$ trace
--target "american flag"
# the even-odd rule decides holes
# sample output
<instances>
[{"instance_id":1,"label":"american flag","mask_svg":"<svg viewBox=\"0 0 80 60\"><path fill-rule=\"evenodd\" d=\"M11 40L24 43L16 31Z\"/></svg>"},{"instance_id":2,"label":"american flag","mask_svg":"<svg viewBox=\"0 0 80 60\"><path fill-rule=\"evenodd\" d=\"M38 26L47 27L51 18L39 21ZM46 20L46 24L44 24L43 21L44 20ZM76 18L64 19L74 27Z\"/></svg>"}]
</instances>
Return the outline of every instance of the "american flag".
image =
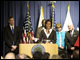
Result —
<instances>
[{"instance_id":1,"label":"american flag","mask_svg":"<svg viewBox=\"0 0 80 60\"><path fill-rule=\"evenodd\" d=\"M23 27L22 37L21 40L22 38L22 43L28 43L26 44L30 43L31 38L34 37L33 31L32 27L31 18L29 15L29 4L27 4L27 17L25 17L25 19Z\"/></svg>"}]
</instances>

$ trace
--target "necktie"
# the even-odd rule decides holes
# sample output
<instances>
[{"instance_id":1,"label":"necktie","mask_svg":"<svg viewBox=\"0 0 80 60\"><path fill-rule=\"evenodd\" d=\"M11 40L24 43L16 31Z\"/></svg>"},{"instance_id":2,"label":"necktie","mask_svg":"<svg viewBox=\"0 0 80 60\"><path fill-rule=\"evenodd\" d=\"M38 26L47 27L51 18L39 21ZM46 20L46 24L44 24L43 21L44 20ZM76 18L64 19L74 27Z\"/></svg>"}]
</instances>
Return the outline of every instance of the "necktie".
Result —
<instances>
[{"instance_id":1,"label":"necktie","mask_svg":"<svg viewBox=\"0 0 80 60\"><path fill-rule=\"evenodd\" d=\"M14 28L12 26L12 34L14 34Z\"/></svg>"}]
</instances>

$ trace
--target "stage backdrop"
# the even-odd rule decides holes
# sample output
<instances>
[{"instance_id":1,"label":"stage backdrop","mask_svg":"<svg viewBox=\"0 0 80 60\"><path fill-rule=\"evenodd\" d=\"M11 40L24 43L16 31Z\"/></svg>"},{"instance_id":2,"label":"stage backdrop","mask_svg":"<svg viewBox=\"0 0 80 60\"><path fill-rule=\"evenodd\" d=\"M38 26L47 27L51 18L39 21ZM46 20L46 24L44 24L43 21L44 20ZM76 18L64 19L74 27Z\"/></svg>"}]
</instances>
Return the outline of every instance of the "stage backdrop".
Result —
<instances>
[{"instance_id":1,"label":"stage backdrop","mask_svg":"<svg viewBox=\"0 0 80 60\"><path fill-rule=\"evenodd\" d=\"M1 41L2 39L2 30L7 24L8 26L8 18L9 16L13 16L15 20L15 25L19 27L21 32L20 33L21 35L22 31L23 23L25 19L27 12L27 1L1 1L0 5L1 3L1 16L0 14L1 18L0 21L1 19ZM55 23L56 23L60 22L62 25L63 27L66 18L67 12L68 3L69 1L56 1L55 5L54 3L55 7L55 21L56 19ZM30 1L29 4L30 10L29 8L30 12L31 20L33 28L34 35L35 37L37 26L38 26L38 22L40 14L40 11L41 1ZM72 21L74 25L75 30L77 27L78 22L79 24L79 1L70 1L70 8L71 15ZM42 1L43 10L44 14L44 19L50 19L51 13L50 14L51 10L51 6L50 3L51 5L50 1Z\"/></svg>"}]
</instances>

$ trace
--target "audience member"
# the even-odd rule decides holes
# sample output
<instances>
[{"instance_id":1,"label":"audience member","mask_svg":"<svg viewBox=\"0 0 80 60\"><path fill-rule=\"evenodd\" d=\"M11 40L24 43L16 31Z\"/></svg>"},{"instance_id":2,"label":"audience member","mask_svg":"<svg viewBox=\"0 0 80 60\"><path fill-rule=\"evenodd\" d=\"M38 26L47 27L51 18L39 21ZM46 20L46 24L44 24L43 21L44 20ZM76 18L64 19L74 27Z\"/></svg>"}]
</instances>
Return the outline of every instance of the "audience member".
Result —
<instances>
[{"instance_id":1,"label":"audience member","mask_svg":"<svg viewBox=\"0 0 80 60\"><path fill-rule=\"evenodd\" d=\"M10 52L6 54L5 59L15 59L15 54L11 52Z\"/></svg>"},{"instance_id":2,"label":"audience member","mask_svg":"<svg viewBox=\"0 0 80 60\"><path fill-rule=\"evenodd\" d=\"M24 54L18 54L17 56L16 54L16 59L31 59L28 55Z\"/></svg>"},{"instance_id":3,"label":"audience member","mask_svg":"<svg viewBox=\"0 0 80 60\"><path fill-rule=\"evenodd\" d=\"M42 52L38 51L37 51L33 53L33 59L41 59L42 55L43 56Z\"/></svg>"},{"instance_id":4,"label":"audience member","mask_svg":"<svg viewBox=\"0 0 80 60\"><path fill-rule=\"evenodd\" d=\"M1 59L5 59L2 57L1 55Z\"/></svg>"},{"instance_id":5,"label":"audience member","mask_svg":"<svg viewBox=\"0 0 80 60\"><path fill-rule=\"evenodd\" d=\"M71 59L79 59L79 50L75 50L74 52L73 50L73 58Z\"/></svg>"},{"instance_id":6,"label":"audience member","mask_svg":"<svg viewBox=\"0 0 80 60\"><path fill-rule=\"evenodd\" d=\"M45 52L41 58L42 59L49 59L50 55L49 53Z\"/></svg>"},{"instance_id":7,"label":"audience member","mask_svg":"<svg viewBox=\"0 0 80 60\"><path fill-rule=\"evenodd\" d=\"M63 58L58 55L52 55L54 56L50 57L50 59L61 59Z\"/></svg>"}]
</instances>

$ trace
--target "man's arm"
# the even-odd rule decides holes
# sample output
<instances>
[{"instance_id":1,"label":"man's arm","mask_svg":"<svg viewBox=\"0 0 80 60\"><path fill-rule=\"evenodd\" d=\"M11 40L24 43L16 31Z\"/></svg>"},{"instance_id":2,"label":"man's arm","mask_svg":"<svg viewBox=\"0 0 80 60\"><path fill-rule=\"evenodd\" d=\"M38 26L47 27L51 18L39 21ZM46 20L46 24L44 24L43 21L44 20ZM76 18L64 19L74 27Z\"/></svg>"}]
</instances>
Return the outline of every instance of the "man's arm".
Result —
<instances>
[{"instance_id":1,"label":"man's arm","mask_svg":"<svg viewBox=\"0 0 80 60\"><path fill-rule=\"evenodd\" d=\"M17 28L16 27L17 32L16 33L17 39L16 37L15 45L12 45L12 47L11 51L13 51L17 49L18 47L19 49L20 37L20 30Z\"/></svg>"},{"instance_id":2,"label":"man's arm","mask_svg":"<svg viewBox=\"0 0 80 60\"><path fill-rule=\"evenodd\" d=\"M12 44L11 40L8 39L7 29L5 27L3 30L3 40L4 40L6 45L10 48L11 48Z\"/></svg>"},{"instance_id":3,"label":"man's arm","mask_svg":"<svg viewBox=\"0 0 80 60\"><path fill-rule=\"evenodd\" d=\"M39 39L37 42L41 42L42 39L43 29L40 34Z\"/></svg>"},{"instance_id":4,"label":"man's arm","mask_svg":"<svg viewBox=\"0 0 80 60\"><path fill-rule=\"evenodd\" d=\"M37 38L39 38L39 28L37 28L36 37Z\"/></svg>"},{"instance_id":5,"label":"man's arm","mask_svg":"<svg viewBox=\"0 0 80 60\"><path fill-rule=\"evenodd\" d=\"M20 31L18 27L17 29L17 37L15 45L18 46L19 46L20 40Z\"/></svg>"},{"instance_id":6,"label":"man's arm","mask_svg":"<svg viewBox=\"0 0 80 60\"><path fill-rule=\"evenodd\" d=\"M71 49L71 45L69 43L67 37L67 33L65 36L65 43L69 49Z\"/></svg>"}]
</instances>

